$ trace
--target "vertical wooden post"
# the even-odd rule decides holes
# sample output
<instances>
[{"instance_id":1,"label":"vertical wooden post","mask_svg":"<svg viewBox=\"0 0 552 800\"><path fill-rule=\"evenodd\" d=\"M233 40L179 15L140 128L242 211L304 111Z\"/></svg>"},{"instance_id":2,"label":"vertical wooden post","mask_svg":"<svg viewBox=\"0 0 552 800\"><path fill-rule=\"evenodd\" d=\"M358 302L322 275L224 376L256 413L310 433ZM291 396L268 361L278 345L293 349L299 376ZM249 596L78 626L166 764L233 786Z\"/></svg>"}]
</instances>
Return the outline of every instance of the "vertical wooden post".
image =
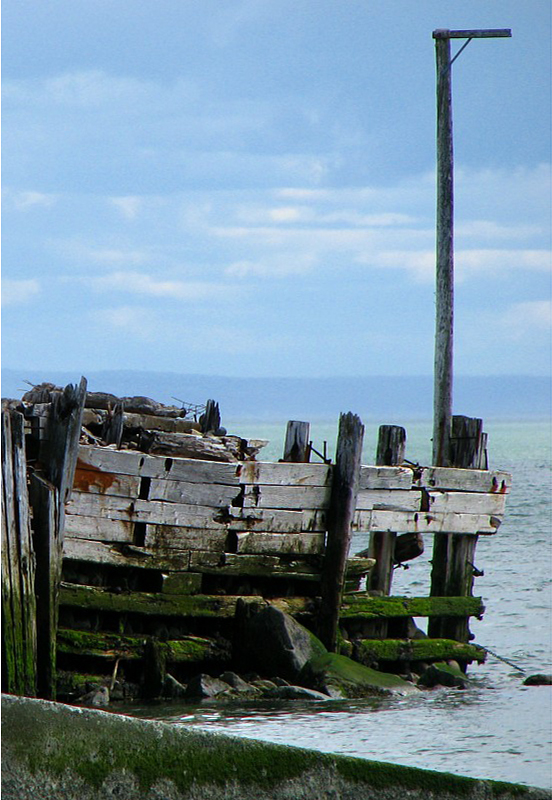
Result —
<instances>
[{"instance_id":1,"label":"vertical wooden post","mask_svg":"<svg viewBox=\"0 0 552 800\"><path fill-rule=\"evenodd\" d=\"M478 536L474 534L437 534L434 538L431 578L431 596L472 596L475 555ZM459 416L452 416L451 444L451 465L455 467L477 469L481 468L481 464L486 464L486 434L482 433L482 419ZM470 639L469 618L443 618L430 618L428 625L428 635L433 638L448 638L467 643Z\"/></svg>"},{"instance_id":2,"label":"vertical wooden post","mask_svg":"<svg viewBox=\"0 0 552 800\"><path fill-rule=\"evenodd\" d=\"M2 687L6 691L29 696L36 696L37 642L36 607L34 579L35 575L35 558L31 535L24 428L24 419L20 413L7 409L2 411L2 629Z\"/></svg>"},{"instance_id":3,"label":"vertical wooden post","mask_svg":"<svg viewBox=\"0 0 552 800\"><path fill-rule=\"evenodd\" d=\"M64 507L70 496L76 467L83 412L86 395L86 380L82 378L78 387L69 385L53 398L46 421L44 436L40 449L40 464L43 474L33 473L30 487L36 557L36 576L38 639L37 643L39 695L48 699L56 699L56 645L59 597L63 555Z\"/></svg>"},{"instance_id":4,"label":"vertical wooden post","mask_svg":"<svg viewBox=\"0 0 552 800\"><path fill-rule=\"evenodd\" d=\"M359 417L349 412L340 416L335 461L332 477L332 485L327 526L327 542L322 572L321 591L321 606L318 623L318 634L330 652L335 652L337 645L338 620L351 535L351 527L356 506L364 431L364 427Z\"/></svg>"},{"instance_id":5,"label":"vertical wooden post","mask_svg":"<svg viewBox=\"0 0 552 800\"><path fill-rule=\"evenodd\" d=\"M310 431L310 423L301 421L288 421L287 426L283 457L283 462L294 462L305 463L309 461L310 457L309 437Z\"/></svg>"},{"instance_id":6,"label":"vertical wooden post","mask_svg":"<svg viewBox=\"0 0 552 800\"><path fill-rule=\"evenodd\" d=\"M449 36L435 37L437 84L437 207L436 230L436 302L434 383L433 466L447 466L452 408L454 285L453 226L453 142L450 42Z\"/></svg>"}]
</instances>

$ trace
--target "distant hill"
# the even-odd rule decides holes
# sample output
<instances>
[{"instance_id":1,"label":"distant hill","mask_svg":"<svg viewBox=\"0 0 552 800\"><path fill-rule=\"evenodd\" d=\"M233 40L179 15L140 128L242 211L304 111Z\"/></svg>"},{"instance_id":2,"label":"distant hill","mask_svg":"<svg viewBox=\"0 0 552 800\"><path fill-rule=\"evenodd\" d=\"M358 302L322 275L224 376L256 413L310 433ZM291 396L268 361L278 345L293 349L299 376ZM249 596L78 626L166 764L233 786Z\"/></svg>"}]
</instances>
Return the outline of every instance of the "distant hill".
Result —
<instances>
[{"instance_id":1,"label":"distant hill","mask_svg":"<svg viewBox=\"0 0 552 800\"><path fill-rule=\"evenodd\" d=\"M191 403L203 403L210 397L219 402L223 419L245 420L334 419L343 411L353 411L365 419L398 424L406 420L427 419L432 416L433 381L431 377L388 376L308 378L245 378L132 371L105 371L86 373L90 390L110 392L119 396L146 395L162 402L178 404L175 398ZM487 418L524 418L549 417L551 409L551 382L549 378L530 376L502 376L476 377L458 376L455 380L454 413ZM28 387L25 381L36 383L47 381L62 385L79 382L81 375L76 373L26 369L2 369L2 396L20 398Z\"/></svg>"}]
</instances>

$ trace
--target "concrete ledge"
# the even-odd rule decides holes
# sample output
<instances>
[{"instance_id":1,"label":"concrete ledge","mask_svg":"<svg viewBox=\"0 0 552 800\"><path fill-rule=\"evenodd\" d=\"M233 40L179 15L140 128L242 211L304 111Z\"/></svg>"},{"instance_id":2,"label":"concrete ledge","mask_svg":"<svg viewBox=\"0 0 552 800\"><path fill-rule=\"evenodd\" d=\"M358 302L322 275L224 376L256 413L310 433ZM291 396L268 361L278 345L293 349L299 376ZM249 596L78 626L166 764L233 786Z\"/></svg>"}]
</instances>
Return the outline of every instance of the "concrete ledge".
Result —
<instances>
[{"instance_id":1,"label":"concrete ledge","mask_svg":"<svg viewBox=\"0 0 552 800\"><path fill-rule=\"evenodd\" d=\"M453 775L322 753L307 750L188 730L183 726L126 717L106 712L5 695L2 699L2 791L4 800L93 800L116 797L120 800L266 800L368 800L483 800L550 800L552 793L511 784L477 780Z\"/></svg>"}]
</instances>

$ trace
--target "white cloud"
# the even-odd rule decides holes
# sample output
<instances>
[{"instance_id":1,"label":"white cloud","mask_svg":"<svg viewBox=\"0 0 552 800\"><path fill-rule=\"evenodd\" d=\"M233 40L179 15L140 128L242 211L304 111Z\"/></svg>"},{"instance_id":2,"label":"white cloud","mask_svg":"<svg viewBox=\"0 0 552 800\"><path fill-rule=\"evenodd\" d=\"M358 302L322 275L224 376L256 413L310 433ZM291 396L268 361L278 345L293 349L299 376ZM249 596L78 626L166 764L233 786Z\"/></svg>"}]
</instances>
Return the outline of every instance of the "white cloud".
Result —
<instances>
[{"instance_id":1,"label":"white cloud","mask_svg":"<svg viewBox=\"0 0 552 800\"><path fill-rule=\"evenodd\" d=\"M153 310L138 307L124 306L98 310L91 312L90 316L99 326L111 328L121 333L129 334L136 338L147 340L151 338L152 334L159 330L160 321L158 316Z\"/></svg>"},{"instance_id":2,"label":"white cloud","mask_svg":"<svg viewBox=\"0 0 552 800\"><path fill-rule=\"evenodd\" d=\"M507 338L515 340L533 336L536 332L550 331L552 327L552 301L548 300L518 302L510 306L499 318L499 322Z\"/></svg>"},{"instance_id":3,"label":"white cloud","mask_svg":"<svg viewBox=\"0 0 552 800\"><path fill-rule=\"evenodd\" d=\"M3 192L4 198L8 205L18 211L27 211L34 208L48 208L54 205L59 198L59 195L51 193L46 193L33 190L25 190L17 191L6 189Z\"/></svg>"},{"instance_id":4,"label":"white cloud","mask_svg":"<svg viewBox=\"0 0 552 800\"><path fill-rule=\"evenodd\" d=\"M105 292L122 291L128 294L146 295L152 297L165 298L193 302L205 300L213 301L218 298L224 298L234 293L234 289L226 285L203 281L164 280L141 273L120 271L105 276L86 279L86 282L98 291Z\"/></svg>"},{"instance_id":5,"label":"white cloud","mask_svg":"<svg viewBox=\"0 0 552 800\"><path fill-rule=\"evenodd\" d=\"M244 278L252 276L285 278L294 275L305 274L311 271L317 262L315 256L308 254L283 254L276 257L266 257L255 260L244 260L235 262L226 267L225 272L229 277Z\"/></svg>"},{"instance_id":6,"label":"white cloud","mask_svg":"<svg viewBox=\"0 0 552 800\"><path fill-rule=\"evenodd\" d=\"M2 279L2 305L6 306L19 305L25 304L31 302L40 292L40 284L38 280L34 279L24 279L20 280L6 279Z\"/></svg>"},{"instance_id":7,"label":"white cloud","mask_svg":"<svg viewBox=\"0 0 552 800\"><path fill-rule=\"evenodd\" d=\"M143 198L136 196L124 196L122 197L116 197L110 198L110 202L121 214L126 220L132 220L136 218L143 206Z\"/></svg>"}]
</instances>

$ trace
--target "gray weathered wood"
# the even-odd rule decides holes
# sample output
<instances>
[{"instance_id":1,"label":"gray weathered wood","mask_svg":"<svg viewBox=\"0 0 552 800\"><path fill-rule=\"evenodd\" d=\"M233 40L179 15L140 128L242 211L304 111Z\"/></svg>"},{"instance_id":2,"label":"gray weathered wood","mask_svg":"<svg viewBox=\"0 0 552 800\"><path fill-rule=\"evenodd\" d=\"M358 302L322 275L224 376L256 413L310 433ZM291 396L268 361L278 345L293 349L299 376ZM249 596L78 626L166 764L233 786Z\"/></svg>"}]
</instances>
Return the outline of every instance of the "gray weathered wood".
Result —
<instances>
[{"instance_id":1,"label":"gray weathered wood","mask_svg":"<svg viewBox=\"0 0 552 800\"><path fill-rule=\"evenodd\" d=\"M161 553L157 551L143 547L135 547L65 536L64 543L64 559L116 566L149 569L159 569L165 571L189 570L191 553L189 550L172 550ZM215 553L217 563L220 558Z\"/></svg>"},{"instance_id":2,"label":"gray weathered wood","mask_svg":"<svg viewBox=\"0 0 552 800\"><path fill-rule=\"evenodd\" d=\"M310 433L310 423L302 421L288 421L284 446L283 459L284 462L308 462L310 457L309 437Z\"/></svg>"},{"instance_id":3,"label":"gray weathered wood","mask_svg":"<svg viewBox=\"0 0 552 800\"><path fill-rule=\"evenodd\" d=\"M433 38L438 39L463 38L469 39L474 38L488 38L511 37L511 29L466 29L460 30L438 29L433 32Z\"/></svg>"},{"instance_id":4,"label":"gray weathered wood","mask_svg":"<svg viewBox=\"0 0 552 800\"><path fill-rule=\"evenodd\" d=\"M247 485L243 497L243 509L250 508L285 509L291 510L312 509L327 509L330 501L331 487L305 486L271 486Z\"/></svg>"},{"instance_id":5,"label":"gray weathered wood","mask_svg":"<svg viewBox=\"0 0 552 800\"><path fill-rule=\"evenodd\" d=\"M354 514L356 507L364 430L360 417L349 412L340 416L330 503L328 514L328 534L322 574L321 591L322 600L318 623L319 636L330 651L335 652L337 643L338 619L342 596Z\"/></svg>"},{"instance_id":6,"label":"gray weathered wood","mask_svg":"<svg viewBox=\"0 0 552 800\"><path fill-rule=\"evenodd\" d=\"M93 516L86 516L71 514L66 514L65 518L64 535L75 538L109 542L118 542L132 544L134 541L134 529L135 523L128 520L112 519Z\"/></svg>"},{"instance_id":7,"label":"gray weathered wood","mask_svg":"<svg viewBox=\"0 0 552 800\"><path fill-rule=\"evenodd\" d=\"M47 699L56 699L56 640L58 620L58 610L63 552L63 531L60 525L61 505L57 488L34 472L31 476L30 488L36 556L37 631L38 695Z\"/></svg>"},{"instance_id":8,"label":"gray weathered wood","mask_svg":"<svg viewBox=\"0 0 552 800\"><path fill-rule=\"evenodd\" d=\"M475 553L478 532L482 532L483 528L478 527L465 535L455 536L450 535L435 538L432 558L431 587L431 596L471 596L473 588ZM450 453L453 460L451 465L462 468L478 467L486 456L481 452L486 443L482 436L482 420L457 416L453 418L451 432L454 436ZM454 620L445 617L432 621L428 628L428 634L434 638L448 638L467 643L470 637L468 617ZM489 517L489 523L497 522L499 518Z\"/></svg>"},{"instance_id":9,"label":"gray weathered wood","mask_svg":"<svg viewBox=\"0 0 552 800\"><path fill-rule=\"evenodd\" d=\"M306 555L315 555L324 553L325 537L323 533L305 533L277 534L258 532L237 533L237 554L273 554Z\"/></svg>"},{"instance_id":10,"label":"gray weathered wood","mask_svg":"<svg viewBox=\"0 0 552 800\"><path fill-rule=\"evenodd\" d=\"M240 484L251 484L281 486L312 486L325 487L331 484L332 466L320 463L301 463L281 462L273 463L267 462L249 461L241 464L238 468L238 475Z\"/></svg>"},{"instance_id":11,"label":"gray weathered wood","mask_svg":"<svg viewBox=\"0 0 552 800\"><path fill-rule=\"evenodd\" d=\"M85 445L81 445L79 449L79 466L99 469L104 472L144 477L186 481L200 483L217 483L237 486L239 482L236 473L239 465L179 457L171 458L166 458L158 456L149 456L143 453L127 450L117 451L110 447L97 447Z\"/></svg>"},{"instance_id":12,"label":"gray weathered wood","mask_svg":"<svg viewBox=\"0 0 552 800\"><path fill-rule=\"evenodd\" d=\"M384 488L389 489L411 489L414 481L413 471L411 468L399 466L390 467L386 466L365 466L361 466L359 480L359 490Z\"/></svg>"},{"instance_id":13,"label":"gray weathered wood","mask_svg":"<svg viewBox=\"0 0 552 800\"><path fill-rule=\"evenodd\" d=\"M201 505L216 508L222 508L230 505L239 497L239 488L234 486L226 486L221 484L197 483L172 480L152 479L148 491L148 500L154 500L193 505Z\"/></svg>"},{"instance_id":14,"label":"gray weathered wood","mask_svg":"<svg viewBox=\"0 0 552 800\"><path fill-rule=\"evenodd\" d=\"M197 550L217 552L223 552L226 548L226 533L211 529L184 527L172 527L168 525L147 524L146 528L145 547L154 551L165 552L171 550Z\"/></svg>"},{"instance_id":15,"label":"gray weathered wood","mask_svg":"<svg viewBox=\"0 0 552 800\"><path fill-rule=\"evenodd\" d=\"M450 56L450 37L435 38L437 83L437 209L436 232L436 307L435 330L434 387L433 466L449 466L449 441L452 409L454 300L453 159L452 106Z\"/></svg>"},{"instance_id":16,"label":"gray weathered wood","mask_svg":"<svg viewBox=\"0 0 552 800\"><path fill-rule=\"evenodd\" d=\"M512 475L503 471L492 471L455 468L439 468L429 467L423 469L422 475L417 484L425 487L429 490L434 489L465 492L508 493L512 482Z\"/></svg>"},{"instance_id":17,"label":"gray weathered wood","mask_svg":"<svg viewBox=\"0 0 552 800\"><path fill-rule=\"evenodd\" d=\"M73 483L73 491L99 494L114 495L127 498L138 498L140 489L140 478L137 476L119 474L106 472L93 468L81 467L78 462Z\"/></svg>"},{"instance_id":18,"label":"gray weathered wood","mask_svg":"<svg viewBox=\"0 0 552 800\"><path fill-rule=\"evenodd\" d=\"M376 563L368 578L367 587L371 590L380 591L387 596L390 592L393 574L395 541L397 532L400 528L392 527L392 523L382 530L377 527L375 512L372 512L370 527L373 532L370 539L369 555L375 559ZM384 425L379 427L376 455L376 465L381 466L393 467L400 466L405 457L406 435L405 429L399 426ZM413 492L416 503L420 503L420 497L417 492ZM386 623L382 623L382 635L386 633L383 627Z\"/></svg>"}]
</instances>

